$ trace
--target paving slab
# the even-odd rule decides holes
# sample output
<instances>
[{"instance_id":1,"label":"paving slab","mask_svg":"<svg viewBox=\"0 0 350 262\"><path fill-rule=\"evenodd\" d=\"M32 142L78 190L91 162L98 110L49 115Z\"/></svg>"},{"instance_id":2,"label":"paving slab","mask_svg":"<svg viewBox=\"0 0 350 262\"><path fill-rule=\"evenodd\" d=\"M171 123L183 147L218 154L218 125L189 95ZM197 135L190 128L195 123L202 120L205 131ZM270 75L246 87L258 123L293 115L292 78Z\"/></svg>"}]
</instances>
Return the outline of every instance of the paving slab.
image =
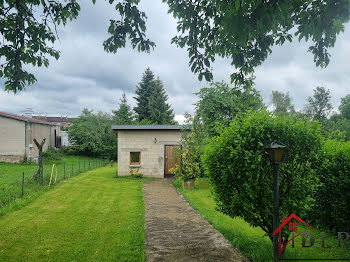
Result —
<instances>
[{"instance_id":1,"label":"paving slab","mask_svg":"<svg viewBox=\"0 0 350 262\"><path fill-rule=\"evenodd\" d=\"M169 179L156 179L156 180L144 182L145 216L146 246L146 261L153 262L167 261L171 262L206 261L210 262L219 261L223 261L245 262L249 261L234 247L225 239L223 235L219 232L195 211L175 188Z\"/></svg>"}]
</instances>

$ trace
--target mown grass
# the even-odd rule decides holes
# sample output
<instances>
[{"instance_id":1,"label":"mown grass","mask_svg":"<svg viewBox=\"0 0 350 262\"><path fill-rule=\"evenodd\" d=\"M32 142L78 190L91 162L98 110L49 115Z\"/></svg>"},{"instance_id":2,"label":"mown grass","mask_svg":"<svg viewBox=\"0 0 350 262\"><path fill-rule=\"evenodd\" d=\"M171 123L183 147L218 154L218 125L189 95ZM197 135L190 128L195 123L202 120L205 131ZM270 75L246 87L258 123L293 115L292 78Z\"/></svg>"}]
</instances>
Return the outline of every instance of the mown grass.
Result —
<instances>
[{"instance_id":1,"label":"mown grass","mask_svg":"<svg viewBox=\"0 0 350 262\"><path fill-rule=\"evenodd\" d=\"M173 181L174 185L196 211L219 231L236 247L247 257L252 261L272 261L272 244L270 240L260 228L252 227L240 217L232 218L223 214L216 210L216 205L211 192L210 186L207 179L197 179L195 190L183 190L181 187L181 181L177 180ZM287 247L284 259L350 259L350 250L343 245L341 249L337 247L338 244L336 236L326 232L325 243L326 246L332 246L332 248L322 248L321 237L321 230L312 230L316 240L314 246L310 248L301 248L301 237L296 238L295 244L295 248L292 248L290 243ZM299 227L297 233L303 232L307 229L301 226L298 222Z\"/></svg>"},{"instance_id":2,"label":"mown grass","mask_svg":"<svg viewBox=\"0 0 350 262\"><path fill-rule=\"evenodd\" d=\"M107 163L106 161L101 162L101 160L82 156L69 156L58 154L58 160L44 158L43 162L44 164L43 168L44 176L43 180L39 181L33 181L32 178L39 166L35 163L10 163L0 162L0 214L3 214L3 208L19 200L22 196L22 174L24 171L24 198L32 198L39 191L43 190L44 186L48 184L51 176L52 165L56 163L57 169L57 175L56 184L65 179L89 169L96 168ZM55 178L55 169L53 178Z\"/></svg>"},{"instance_id":3,"label":"mown grass","mask_svg":"<svg viewBox=\"0 0 350 262\"><path fill-rule=\"evenodd\" d=\"M144 207L142 187L142 179L114 178L116 168L104 167L84 173L69 180L66 180L58 186L42 195L22 209L9 213L0 218L0 261L141 261L145 261L144 235Z\"/></svg>"}]
</instances>

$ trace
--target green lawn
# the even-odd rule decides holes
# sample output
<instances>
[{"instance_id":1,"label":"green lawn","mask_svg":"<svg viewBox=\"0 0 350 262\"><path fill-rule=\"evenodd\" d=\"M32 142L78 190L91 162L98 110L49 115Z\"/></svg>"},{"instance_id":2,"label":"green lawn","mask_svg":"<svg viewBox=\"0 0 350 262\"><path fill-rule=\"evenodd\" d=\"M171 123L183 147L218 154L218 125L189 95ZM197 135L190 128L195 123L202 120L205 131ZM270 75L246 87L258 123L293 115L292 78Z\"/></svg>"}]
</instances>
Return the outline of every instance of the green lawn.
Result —
<instances>
[{"instance_id":1,"label":"green lawn","mask_svg":"<svg viewBox=\"0 0 350 262\"><path fill-rule=\"evenodd\" d=\"M120 178L114 178L116 168L102 167L82 174L65 181L53 189L43 194L22 209L9 213L0 218L0 261L136 261L145 261L144 236L144 207L142 187L142 179Z\"/></svg>"},{"instance_id":2,"label":"green lawn","mask_svg":"<svg viewBox=\"0 0 350 262\"><path fill-rule=\"evenodd\" d=\"M22 172L26 173L25 174L25 178L31 178L35 172L38 168L38 165L35 163L10 163L0 162L0 184L7 183L12 183L22 179ZM44 173L46 174L51 173L52 164L56 164L60 175L63 175L64 171L63 168L65 162L66 168L66 174L68 175L72 170L72 163L75 172L77 172L79 168L79 161L81 166L81 171L83 171L84 163L85 161L85 167L87 171L89 164L90 160L90 166L92 169L94 161L98 160L93 158L82 156L74 156L62 155L62 158L58 160L49 160L47 161L43 160L44 168Z\"/></svg>"},{"instance_id":3,"label":"green lawn","mask_svg":"<svg viewBox=\"0 0 350 262\"><path fill-rule=\"evenodd\" d=\"M253 261L271 261L272 251L272 244L270 240L261 229L252 227L241 218L231 218L215 210L216 206L210 190L210 186L207 179L198 179L196 182L196 190L183 190L181 187L181 181L175 180L173 183L177 189L181 192L193 208L198 212L230 241L235 246L246 256ZM321 247L321 232L316 230L312 231L316 240L314 246L310 248L301 248L301 237L296 238L295 248L292 248L290 243L287 247L284 258L297 259L314 259L345 258L350 259L350 249L344 247L338 249L336 235L326 234L325 240L325 244L333 247L330 249ZM297 233L305 231L301 226Z\"/></svg>"},{"instance_id":4,"label":"green lawn","mask_svg":"<svg viewBox=\"0 0 350 262\"><path fill-rule=\"evenodd\" d=\"M0 162L0 209L10 204L17 200L21 197L22 179L22 174L24 171L24 197L29 197L38 191L43 189L42 185L42 181L37 182L33 182L31 178L38 168L37 164L21 163L10 163ZM63 180L65 176L67 178L83 171L90 169L95 168L101 165L101 160L80 156L67 156L59 153L60 160L48 160L44 159L43 163L44 177L44 184L48 184L50 177L53 163L57 165L57 183ZM4 210L0 210L1 214ZM105 165L106 161L102 163Z\"/></svg>"}]
</instances>

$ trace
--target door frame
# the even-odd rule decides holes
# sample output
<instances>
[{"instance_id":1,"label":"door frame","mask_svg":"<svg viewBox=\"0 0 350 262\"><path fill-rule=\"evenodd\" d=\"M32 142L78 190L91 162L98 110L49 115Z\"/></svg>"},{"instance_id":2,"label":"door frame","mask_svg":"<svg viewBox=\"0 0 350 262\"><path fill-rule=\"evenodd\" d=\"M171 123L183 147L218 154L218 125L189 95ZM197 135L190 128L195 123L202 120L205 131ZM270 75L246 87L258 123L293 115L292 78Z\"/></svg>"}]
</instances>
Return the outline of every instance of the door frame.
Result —
<instances>
[{"instance_id":1,"label":"door frame","mask_svg":"<svg viewBox=\"0 0 350 262\"><path fill-rule=\"evenodd\" d=\"M178 144L164 144L164 148L163 146L164 152L164 165L163 170L164 168L163 174L164 172L164 178L171 178L175 176L175 174L166 174L166 146L180 146L182 149L182 145Z\"/></svg>"}]
</instances>

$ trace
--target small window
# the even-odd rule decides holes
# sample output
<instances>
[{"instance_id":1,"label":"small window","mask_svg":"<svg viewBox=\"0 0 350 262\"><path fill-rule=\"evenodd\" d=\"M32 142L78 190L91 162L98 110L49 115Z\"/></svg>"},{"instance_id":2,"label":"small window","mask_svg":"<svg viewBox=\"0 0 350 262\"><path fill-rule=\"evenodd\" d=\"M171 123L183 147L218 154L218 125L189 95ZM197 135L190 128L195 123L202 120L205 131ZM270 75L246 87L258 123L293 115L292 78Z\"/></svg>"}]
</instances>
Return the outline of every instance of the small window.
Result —
<instances>
[{"instance_id":1,"label":"small window","mask_svg":"<svg viewBox=\"0 0 350 262\"><path fill-rule=\"evenodd\" d=\"M130 165L140 165L141 161L141 156L140 152L130 152Z\"/></svg>"}]
</instances>

